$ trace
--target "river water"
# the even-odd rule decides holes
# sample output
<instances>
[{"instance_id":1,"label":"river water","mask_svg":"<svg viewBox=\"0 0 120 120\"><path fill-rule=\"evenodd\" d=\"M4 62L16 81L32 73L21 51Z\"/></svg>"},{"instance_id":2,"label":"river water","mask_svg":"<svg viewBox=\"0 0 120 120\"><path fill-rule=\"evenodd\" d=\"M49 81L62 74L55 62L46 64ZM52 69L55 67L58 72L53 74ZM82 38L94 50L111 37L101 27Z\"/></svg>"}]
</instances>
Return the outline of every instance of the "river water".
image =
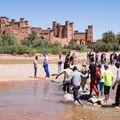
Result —
<instances>
[{"instance_id":1,"label":"river water","mask_svg":"<svg viewBox=\"0 0 120 120\"><path fill-rule=\"evenodd\" d=\"M103 108L98 106L94 106L84 105L83 107L75 105L72 103L67 103L63 102L63 93L60 86L59 85L48 80L43 80L45 81L39 80L34 80L36 81L12 82L0 82L0 120L120 120L120 110L109 107Z\"/></svg>"}]
</instances>

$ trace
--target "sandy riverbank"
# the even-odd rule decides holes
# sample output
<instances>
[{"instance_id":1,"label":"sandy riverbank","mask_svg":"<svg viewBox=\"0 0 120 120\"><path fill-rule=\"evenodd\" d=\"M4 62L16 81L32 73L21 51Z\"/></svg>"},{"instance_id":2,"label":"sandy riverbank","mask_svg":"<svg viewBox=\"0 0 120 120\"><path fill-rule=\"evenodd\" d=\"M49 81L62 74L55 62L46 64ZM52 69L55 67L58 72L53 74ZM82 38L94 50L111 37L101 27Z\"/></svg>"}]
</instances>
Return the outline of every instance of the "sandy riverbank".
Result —
<instances>
[{"instance_id":1,"label":"sandy riverbank","mask_svg":"<svg viewBox=\"0 0 120 120\"><path fill-rule=\"evenodd\" d=\"M7 81L11 80L9 81L20 80L20 81L27 80L34 80L33 75L34 71L33 70L33 64L34 56L30 57L27 55L20 55L22 56L16 55L17 56L9 55L0 55L0 81ZM48 55L49 57L49 62L50 74L54 74L57 73L58 69L57 71L57 63L58 55ZM43 80L45 76L45 74L42 64L43 56L41 54L37 54L39 58L38 63L39 63L38 68L37 78L35 79L39 79L41 77ZM76 64L80 70L81 64L81 63L86 61L86 59L87 53L79 53L77 52L75 53L77 57L76 58ZM110 66L110 69L113 73L115 77L116 74L116 68L114 66ZM111 53L107 53L107 59L109 58L109 54ZM53 79L56 77L51 76L50 80L51 79ZM66 56L62 56L63 61L65 57Z\"/></svg>"},{"instance_id":2,"label":"sandy riverbank","mask_svg":"<svg viewBox=\"0 0 120 120\"><path fill-rule=\"evenodd\" d=\"M39 80L41 77L41 79L45 79L45 74L42 64L39 64L38 66L38 70L37 77L39 77L34 79L33 76L34 71L33 66L33 64L0 64L0 81L16 81L14 80L18 81L33 80ZM51 75L57 73L57 64L49 64L50 72ZM115 77L116 75L116 70L115 66L110 66L110 69L113 73ZM82 64L77 64L77 65L80 70L81 65ZM50 79L50 80L55 78L55 76L51 76Z\"/></svg>"}]
</instances>

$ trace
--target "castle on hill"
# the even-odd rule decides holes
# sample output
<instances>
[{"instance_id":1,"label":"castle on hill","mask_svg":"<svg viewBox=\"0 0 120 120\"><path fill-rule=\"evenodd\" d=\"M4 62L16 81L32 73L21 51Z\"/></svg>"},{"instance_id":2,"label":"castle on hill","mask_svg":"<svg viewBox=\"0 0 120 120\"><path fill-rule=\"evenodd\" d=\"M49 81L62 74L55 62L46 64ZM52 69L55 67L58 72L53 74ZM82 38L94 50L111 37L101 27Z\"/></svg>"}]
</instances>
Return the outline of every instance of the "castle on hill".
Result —
<instances>
[{"instance_id":1,"label":"castle on hill","mask_svg":"<svg viewBox=\"0 0 120 120\"><path fill-rule=\"evenodd\" d=\"M30 26L28 21L23 18L20 18L19 22L14 19L9 20L9 18L3 16L1 17L0 18L0 32L3 33L9 33L13 35L19 40L21 40L28 36L31 32L33 30L37 31L39 37L48 41L52 43L56 42L57 41L63 45L68 44L68 43L71 39L75 40L76 43L81 44L85 44L92 43L93 41L93 26L91 25L90 24L86 30L85 28L85 32L74 31L74 23L72 22L66 21L64 25L62 25L59 23L53 20L52 27L53 28L43 29L40 27L34 27Z\"/></svg>"}]
</instances>

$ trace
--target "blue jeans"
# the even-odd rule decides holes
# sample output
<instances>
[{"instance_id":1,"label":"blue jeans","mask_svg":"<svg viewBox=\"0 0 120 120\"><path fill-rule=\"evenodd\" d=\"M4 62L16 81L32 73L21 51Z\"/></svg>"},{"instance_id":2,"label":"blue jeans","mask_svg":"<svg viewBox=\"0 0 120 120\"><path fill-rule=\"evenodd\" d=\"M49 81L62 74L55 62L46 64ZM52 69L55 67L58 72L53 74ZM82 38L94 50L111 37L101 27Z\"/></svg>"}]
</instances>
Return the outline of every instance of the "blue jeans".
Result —
<instances>
[{"instance_id":1,"label":"blue jeans","mask_svg":"<svg viewBox=\"0 0 120 120\"><path fill-rule=\"evenodd\" d=\"M97 83L100 93L103 94L103 92L104 82L99 82Z\"/></svg>"},{"instance_id":2,"label":"blue jeans","mask_svg":"<svg viewBox=\"0 0 120 120\"><path fill-rule=\"evenodd\" d=\"M49 67L48 64L44 64L43 66L44 68L45 74L46 72L46 77L50 77L49 71Z\"/></svg>"}]
</instances>

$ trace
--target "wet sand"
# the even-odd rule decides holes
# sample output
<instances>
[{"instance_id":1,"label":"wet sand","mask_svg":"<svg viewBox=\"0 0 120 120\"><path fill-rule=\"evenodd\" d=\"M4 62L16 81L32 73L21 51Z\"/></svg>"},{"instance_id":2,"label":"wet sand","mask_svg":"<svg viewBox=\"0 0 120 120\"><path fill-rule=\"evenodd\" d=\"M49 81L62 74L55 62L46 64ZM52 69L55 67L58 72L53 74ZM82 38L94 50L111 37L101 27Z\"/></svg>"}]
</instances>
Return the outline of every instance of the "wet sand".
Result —
<instances>
[{"instance_id":1,"label":"wet sand","mask_svg":"<svg viewBox=\"0 0 120 120\"><path fill-rule=\"evenodd\" d=\"M39 79L40 80L30 81L19 81L4 82L0 82L0 120L103 120L119 120L120 116L120 110L114 109L109 107L105 108L102 108L98 106L94 106L84 105L84 107L74 105L73 103L67 103L63 102L63 94L62 89L58 84L54 83L53 83L49 80L45 80L43 81Z\"/></svg>"}]
</instances>

